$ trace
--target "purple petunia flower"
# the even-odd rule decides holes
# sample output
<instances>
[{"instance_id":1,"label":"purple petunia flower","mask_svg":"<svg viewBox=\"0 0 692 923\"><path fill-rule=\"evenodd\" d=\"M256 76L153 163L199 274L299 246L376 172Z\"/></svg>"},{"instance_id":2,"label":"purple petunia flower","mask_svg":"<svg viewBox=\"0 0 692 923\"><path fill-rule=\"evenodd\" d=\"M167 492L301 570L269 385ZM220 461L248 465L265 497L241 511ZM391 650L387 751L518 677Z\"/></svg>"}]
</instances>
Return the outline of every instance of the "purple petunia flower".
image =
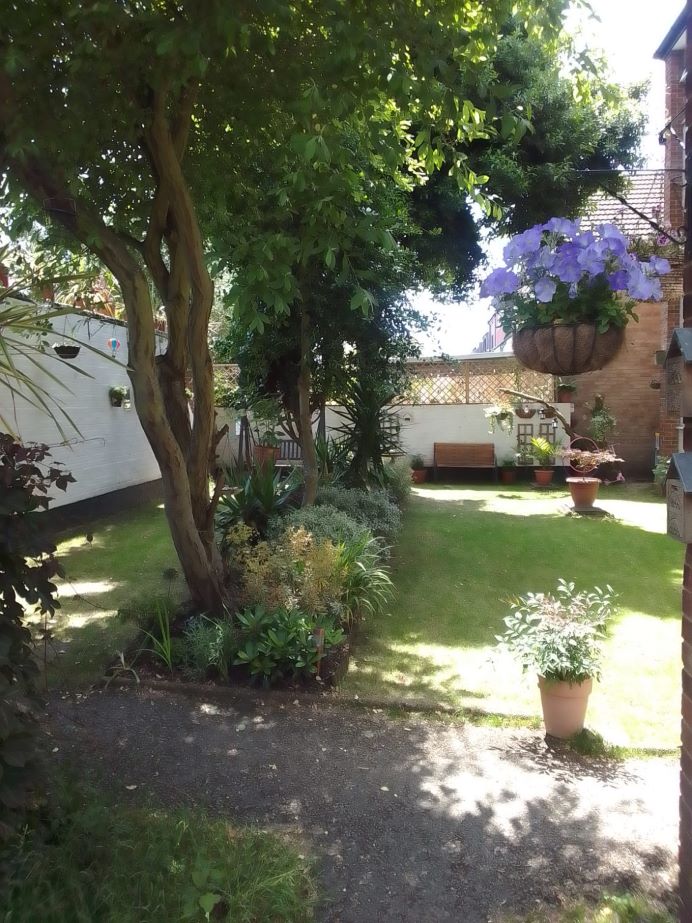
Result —
<instances>
[{"instance_id":1,"label":"purple petunia flower","mask_svg":"<svg viewBox=\"0 0 692 923\"><path fill-rule=\"evenodd\" d=\"M549 277L543 276L536 283L534 289L537 300L543 303L547 303L551 301L554 296L557 289L557 285L555 281Z\"/></svg>"},{"instance_id":2,"label":"purple petunia flower","mask_svg":"<svg viewBox=\"0 0 692 923\"><path fill-rule=\"evenodd\" d=\"M565 218L553 217L542 226L543 230L559 234L568 237L572 237L578 234L580 224L579 220L573 221Z\"/></svg>"},{"instance_id":3,"label":"purple petunia flower","mask_svg":"<svg viewBox=\"0 0 692 923\"><path fill-rule=\"evenodd\" d=\"M480 289L480 293L481 297L492 297L500 295L514 293L518 289L520 282L518 275L510 269L502 267L493 271L483 282Z\"/></svg>"},{"instance_id":4,"label":"purple petunia flower","mask_svg":"<svg viewBox=\"0 0 692 923\"><path fill-rule=\"evenodd\" d=\"M670 264L667 259L656 256L651 256L649 260L649 265L654 272L658 275L663 275L669 273L671 270Z\"/></svg>"}]
</instances>

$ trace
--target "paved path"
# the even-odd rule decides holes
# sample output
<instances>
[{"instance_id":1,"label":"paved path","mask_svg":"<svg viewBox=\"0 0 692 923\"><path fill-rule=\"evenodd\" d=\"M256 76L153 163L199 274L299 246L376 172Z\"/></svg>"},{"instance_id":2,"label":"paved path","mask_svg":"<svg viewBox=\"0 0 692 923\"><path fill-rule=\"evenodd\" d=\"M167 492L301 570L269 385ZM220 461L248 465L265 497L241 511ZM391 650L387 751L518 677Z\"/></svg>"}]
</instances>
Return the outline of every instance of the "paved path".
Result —
<instances>
[{"instance_id":1,"label":"paved path","mask_svg":"<svg viewBox=\"0 0 692 923\"><path fill-rule=\"evenodd\" d=\"M196 699L161 692L124 690L92 693L77 700L56 697L49 708L58 757L69 754L100 769L127 800L146 790L165 800L199 802L233 819L294 831L318 859L320 885L325 897L317 918L324 923L473 923L498 920L504 913L530 910L540 900L550 901L634 887L669 897L675 880L674 857L677 839L677 766L675 761L654 759L606 765L578 761L550 750L537 732L446 724L417 717L392 718L381 712L326 703L324 699L263 699L259 696Z\"/></svg>"}]
</instances>

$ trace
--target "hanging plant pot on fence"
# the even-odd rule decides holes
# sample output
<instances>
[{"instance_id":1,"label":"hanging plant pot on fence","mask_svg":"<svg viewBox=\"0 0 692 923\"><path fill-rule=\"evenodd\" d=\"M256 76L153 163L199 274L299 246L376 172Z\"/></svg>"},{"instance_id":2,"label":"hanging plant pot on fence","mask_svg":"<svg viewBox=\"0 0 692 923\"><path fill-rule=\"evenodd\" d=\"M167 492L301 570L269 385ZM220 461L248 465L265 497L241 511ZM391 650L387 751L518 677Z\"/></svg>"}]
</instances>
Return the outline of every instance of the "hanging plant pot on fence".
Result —
<instances>
[{"instance_id":1,"label":"hanging plant pot on fence","mask_svg":"<svg viewBox=\"0 0 692 923\"><path fill-rule=\"evenodd\" d=\"M521 406L515 408L514 412L518 418L523 419L530 419L534 416L536 412L535 408Z\"/></svg>"},{"instance_id":2,"label":"hanging plant pot on fence","mask_svg":"<svg viewBox=\"0 0 692 923\"><path fill-rule=\"evenodd\" d=\"M69 344L54 344L52 348L59 357L63 359L72 359L77 357L80 351L81 347L77 345Z\"/></svg>"},{"instance_id":3,"label":"hanging plant pot on fence","mask_svg":"<svg viewBox=\"0 0 692 923\"><path fill-rule=\"evenodd\" d=\"M551 324L520 329L513 336L513 350L515 355L524 366L539 372L556 375L578 374L603 368L616 356L624 341L624 328L612 327L600 334L595 323L577 323L573 324Z\"/></svg>"}]
</instances>

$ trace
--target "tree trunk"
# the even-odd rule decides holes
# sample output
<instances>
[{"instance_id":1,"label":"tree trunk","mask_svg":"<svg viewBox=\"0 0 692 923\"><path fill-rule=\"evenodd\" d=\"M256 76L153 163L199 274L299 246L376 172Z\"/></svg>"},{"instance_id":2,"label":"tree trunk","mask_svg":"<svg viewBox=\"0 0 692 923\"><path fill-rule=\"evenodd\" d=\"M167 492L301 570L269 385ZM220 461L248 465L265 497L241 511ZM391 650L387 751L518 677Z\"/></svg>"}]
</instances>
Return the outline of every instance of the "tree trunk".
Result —
<instances>
[{"instance_id":1,"label":"tree trunk","mask_svg":"<svg viewBox=\"0 0 692 923\"><path fill-rule=\"evenodd\" d=\"M311 376L312 346L310 335L310 319L306 309L301 306L300 321L300 370L298 378L299 421L302 453L303 457L304 489L303 506L308 506L314 504L317 492L318 482L318 463L312 426L311 395L312 374Z\"/></svg>"}]
</instances>

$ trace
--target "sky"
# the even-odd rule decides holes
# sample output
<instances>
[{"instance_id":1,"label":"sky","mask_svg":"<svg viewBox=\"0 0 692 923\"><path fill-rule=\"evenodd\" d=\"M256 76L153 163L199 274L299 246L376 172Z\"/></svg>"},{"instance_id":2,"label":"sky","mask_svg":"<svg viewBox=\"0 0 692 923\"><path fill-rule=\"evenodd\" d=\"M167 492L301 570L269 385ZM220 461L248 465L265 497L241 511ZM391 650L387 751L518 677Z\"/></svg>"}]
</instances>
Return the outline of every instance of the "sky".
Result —
<instances>
[{"instance_id":1,"label":"sky","mask_svg":"<svg viewBox=\"0 0 692 923\"><path fill-rule=\"evenodd\" d=\"M571 32L580 28L589 47L603 49L613 78L623 84L649 80L651 85L647 104L648 126L642 147L647 167L663 166L663 149L657 143L658 134L665 124L664 109L664 63L653 59L654 53L684 6L684 0L591 0L591 4L600 21L588 20L583 14L573 17L570 23ZM434 318L434 331L421 339L424 355L436 355L442 351L450 355L469 354L485 333L492 310L488 300L470 298L467 304L437 304L429 295L423 294L414 299L414 305Z\"/></svg>"}]
</instances>

